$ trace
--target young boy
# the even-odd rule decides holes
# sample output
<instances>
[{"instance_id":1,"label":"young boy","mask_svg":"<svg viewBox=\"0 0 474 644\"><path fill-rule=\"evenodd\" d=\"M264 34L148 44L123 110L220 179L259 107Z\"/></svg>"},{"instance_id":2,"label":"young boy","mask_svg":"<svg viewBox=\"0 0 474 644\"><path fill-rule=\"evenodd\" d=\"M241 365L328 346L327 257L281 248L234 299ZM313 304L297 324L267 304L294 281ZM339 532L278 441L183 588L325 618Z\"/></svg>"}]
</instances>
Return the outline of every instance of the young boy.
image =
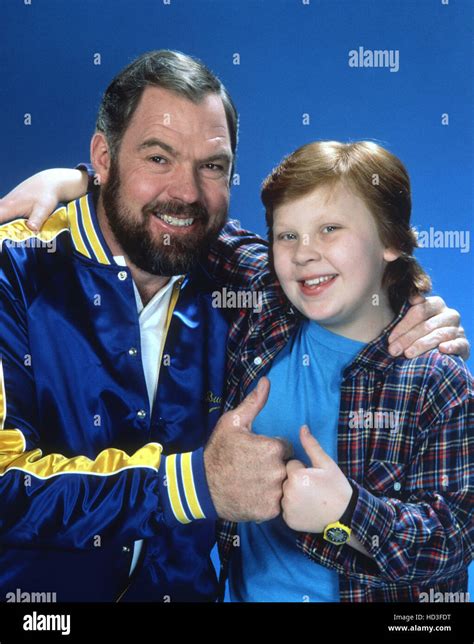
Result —
<instances>
[{"instance_id":1,"label":"young boy","mask_svg":"<svg viewBox=\"0 0 474 644\"><path fill-rule=\"evenodd\" d=\"M225 524L220 537L225 568L232 552L229 569L230 596L233 601L421 601L432 592L461 593L467 591L467 567L472 558L473 542L472 506L473 411L472 380L462 359L442 355L437 349L413 360L392 357L387 350L389 333L406 311L408 296L428 291L431 282L411 254L417 242L409 224L411 205L409 179L401 161L375 143L320 142L306 145L287 157L264 182L262 196L268 224L272 268L299 321L292 332L286 331L291 314L265 270L256 275L251 288L264 291L264 312L250 314L230 348L232 376L228 409L253 387L257 378L266 373L271 383L269 399L252 426L255 433L286 438L294 445L295 459L287 463L288 477L283 487L282 516L266 523ZM243 364L256 354L262 367L251 381L245 378Z\"/></svg>"}]
</instances>

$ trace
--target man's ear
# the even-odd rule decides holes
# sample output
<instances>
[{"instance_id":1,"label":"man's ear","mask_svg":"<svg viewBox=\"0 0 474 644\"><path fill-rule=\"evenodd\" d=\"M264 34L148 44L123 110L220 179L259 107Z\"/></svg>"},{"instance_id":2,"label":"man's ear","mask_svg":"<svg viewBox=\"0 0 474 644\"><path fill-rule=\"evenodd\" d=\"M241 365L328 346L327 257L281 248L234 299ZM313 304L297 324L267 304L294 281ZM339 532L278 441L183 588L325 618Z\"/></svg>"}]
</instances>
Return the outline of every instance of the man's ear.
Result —
<instances>
[{"instance_id":1,"label":"man's ear","mask_svg":"<svg viewBox=\"0 0 474 644\"><path fill-rule=\"evenodd\" d=\"M90 158L95 171L99 178L101 184L107 183L110 170L110 164L111 162L109 148L107 141L103 133L99 132L96 132L91 139L90 150Z\"/></svg>"},{"instance_id":2,"label":"man's ear","mask_svg":"<svg viewBox=\"0 0 474 644\"><path fill-rule=\"evenodd\" d=\"M384 250L383 255L383 259L387 262L392 262L399 258L401 254L401 251L391 247L386 247Z\"/></svg>"}]
</instances>

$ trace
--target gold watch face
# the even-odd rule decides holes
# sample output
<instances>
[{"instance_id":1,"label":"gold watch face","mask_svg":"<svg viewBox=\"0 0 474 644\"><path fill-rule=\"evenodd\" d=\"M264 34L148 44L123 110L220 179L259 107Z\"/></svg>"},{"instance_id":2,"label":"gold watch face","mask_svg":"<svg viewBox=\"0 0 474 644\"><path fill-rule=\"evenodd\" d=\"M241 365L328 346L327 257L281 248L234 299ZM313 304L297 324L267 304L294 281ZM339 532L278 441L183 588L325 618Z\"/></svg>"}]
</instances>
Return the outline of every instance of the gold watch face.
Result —
<instances>
[{"instance_id":1,"label":"gold watch face","mask_svg":"<svg viewBox=\"0 0 474 644\"><path fill-rule=\"evenodd\" d=\"M326 529L324 536L327 540L335 545L340 545L345 544L349 539L349 535L347 529L340 527L330 527Z\"/></svg>"}]
</instances>

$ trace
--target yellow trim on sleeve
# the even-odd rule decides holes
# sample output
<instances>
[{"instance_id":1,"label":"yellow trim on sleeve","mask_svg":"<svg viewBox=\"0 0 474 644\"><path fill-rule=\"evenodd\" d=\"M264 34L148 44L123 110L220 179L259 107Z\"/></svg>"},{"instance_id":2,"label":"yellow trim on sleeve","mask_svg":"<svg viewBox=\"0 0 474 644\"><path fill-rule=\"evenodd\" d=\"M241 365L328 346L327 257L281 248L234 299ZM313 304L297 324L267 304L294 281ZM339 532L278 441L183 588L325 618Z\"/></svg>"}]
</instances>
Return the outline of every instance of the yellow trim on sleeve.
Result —
<instances>
[{"instance_id":1,"label":"yellow trim on sleeve","mask_svg":"<svg viewBox=\"0 0 474 644\"><path fill-rule=\"evenodd\" d=\"M202 519L206 518L199 503L194 481L192 466L192 452L188 452L181 455L181 469L183 484L187 502L194 518L195 519Z\"/></svg>"},{"instance_id":2,"label":"yellow trim on sleeve","mask_svg":"<svg viewBox=\"0 0 474 644\"><path fill-rule=\"evenodd\" d=\"M9 430L2 430L0 433L0 464L2 457L13 454L17 456L25 452L26 446L25 439L22 433L19 429L13 429Z\"/></svg>"},{"instance_id":3,"label":"yellow trim on sleeve","mask_svg":"<svg viewBox=\"0 0 474 644\"><path fill-rule=\"evenodd\" d=\"M92 248L96 256L97 261L103 264L111 264L101 244L94 227L86 195L80 198L79 202L81 210L83 223L86 234Z\"/></svg>"},{"instance_id":4,"label":"yellow trim on sleeve","mask_svg":"<svg viewBox=\"0 0 474 644\"><path fill-rule=\"evenodd\" d=\"M30 230L26 224L27 219L23 218L8 222L0 226L0 242L7 240L20 243L32 238L36 238L43 242L49 242L59 235L60 233L69 229L67 212L65 208L61 207L54 211L46 221L41 230L37 232Z\"/></svg>"},{"instance_id":5,"label":"yellow trim on sleeve","mask_svg":"<svg viewBox=\"0 0 474 644\"><path fill-rule=\"evenodd\" d=\"M99 453L94 461L82 455L71 458L58 454L49 454L43 457L40 449L23 452L25 444L22 434L19 430L5 430L0 433L0 476L12 470L18 470L42 479L46 479L63 474L87 474L109 476L130 468L148 467L158 471L161 459L162 447L159 443L149 443L130 456L123 451L115 448L108 448Z\"/></svg>"},{"instance_id":6,"label":"yellow trim on sleeve","mask_svg":"<svg viewBox=\"0 0 474 644\"><path fill-rule=\"evenodd\" d=\"M129 468L148 467L158 471L161 461L162 445L157 443L149 443L130 455L123 451L115 448L109 448L104 450L93 460L83 455L70 458L54 453L43 457L41 449L26 451L26 442L23 433L18 429L4 429L4 425L7 414L7 406L4 382L3 364L0 359L0 476L12 470L19 470L37 477L45 479L62 474L90 474L108 476Z\"/></svg>"},{"instance_id":7,"label":"yellow trim on sleeve","mask_svg":"<svg viewBox=\"0 0 474 644\"><path fill-rule=\"evenodd\" d=\"M185 513L181 500L178 487L176 464L177 455L173 454L166 458L166 473L167 489L173 513L178 521L184 524L190 523L190 520Z\"/></svg>"}]
</instances>

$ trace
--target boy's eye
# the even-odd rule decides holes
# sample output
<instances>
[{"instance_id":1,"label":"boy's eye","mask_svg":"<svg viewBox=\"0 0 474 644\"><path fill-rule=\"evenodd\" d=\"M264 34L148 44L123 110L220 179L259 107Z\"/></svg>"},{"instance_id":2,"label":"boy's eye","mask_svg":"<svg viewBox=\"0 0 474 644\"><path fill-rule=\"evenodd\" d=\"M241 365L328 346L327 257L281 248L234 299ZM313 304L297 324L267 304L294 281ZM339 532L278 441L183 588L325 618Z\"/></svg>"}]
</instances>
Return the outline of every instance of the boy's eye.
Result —
<instances>
[{"instance_id":1,"label":"boy's eye","mask_svg":"<svg viewBox=\"0 0 474 644\"><path fill-rule=\"evenodd\" d=\"M289 233L280 233L277 238L279 240L285 241L290 240L294 240L296 239L296 235L295 233L291 233L287 232Z\"/></svg>"},{"instance_id":2,"label":"boy's eye","mask_svg":"<svg viewBox=\"0 0 474 644\"><path fill-rule=\"evenodd\" d=\"M326 233L330 233L335 231L335 230L339 229L339 227L334 225L327 225L322 228L322 231Z\"/></svg>"}]
</instances>

